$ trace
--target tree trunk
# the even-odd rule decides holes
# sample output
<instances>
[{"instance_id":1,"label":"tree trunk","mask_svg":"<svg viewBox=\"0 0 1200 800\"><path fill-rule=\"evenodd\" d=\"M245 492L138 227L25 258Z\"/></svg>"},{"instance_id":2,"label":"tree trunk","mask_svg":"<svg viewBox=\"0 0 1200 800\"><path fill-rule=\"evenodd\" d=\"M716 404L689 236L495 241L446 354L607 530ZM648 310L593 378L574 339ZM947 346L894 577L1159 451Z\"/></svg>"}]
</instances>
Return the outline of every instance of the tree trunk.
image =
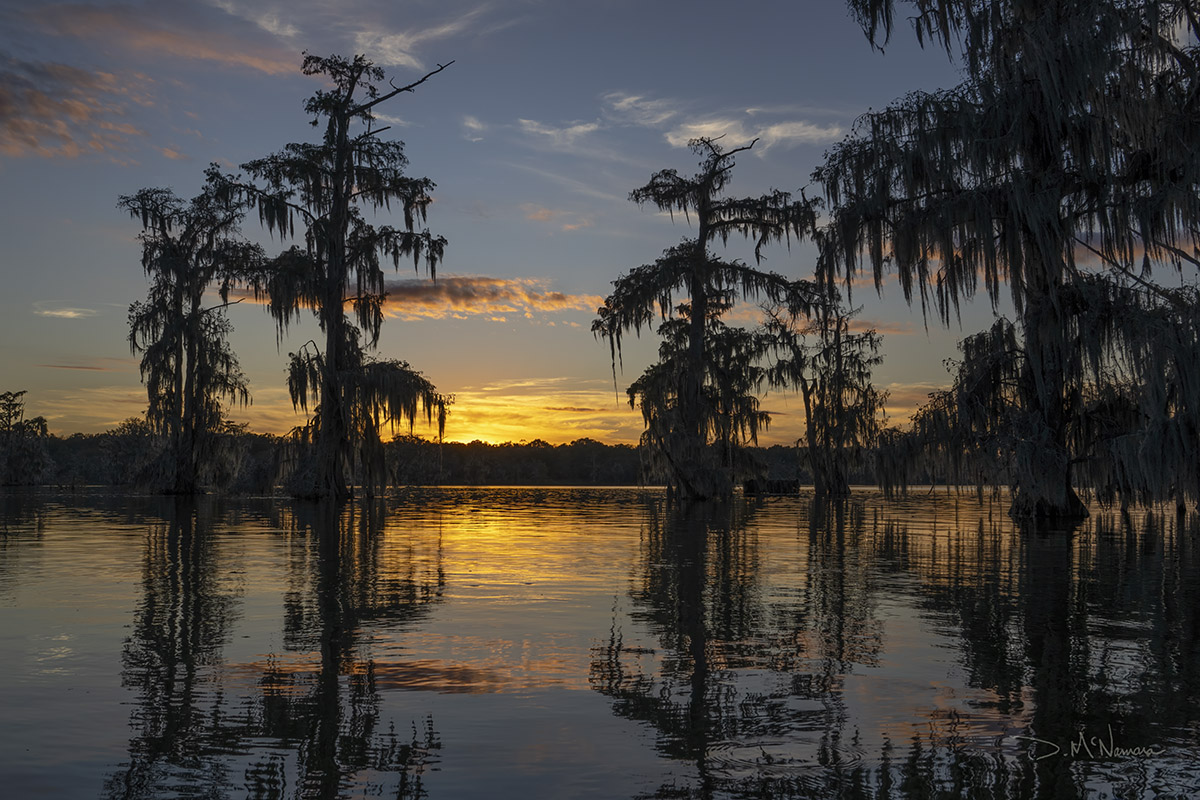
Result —
<instances>
[{"instance_id":1,"label":"tree trunk","mask_svg":"<svg viewBox=\"0 0 1200 800\"><path fill-rule=\"evenodd\" d=\"M343 292L347 281L346 240L349 221L349 198L353 187L347 185L349 146L347 141L348 119L335 117L337 145L332 183L333 198L326 243L327 267L322 305L326 337L319 426L316 448L316 482L314 493L320 497L342 500L350 496L346 478L346 463L345 452L349 444L342 372L350 364L342 364L347 333L343 307Z\"/></svg>"},{"instance_id":2,"label":"tree trunk","mask_svg":"<svg viewBox=\"0 0 1200 800\"><path fill-rule=\"evenodd\" d=\"M704 416L705 350L705 328L708 311L708 299L702 262L706 251L701 237L689 287L691 311L689 322L689 337L685 373L682 377L679 395L682 446L671 459L676 473L676 486L682 496L689 500L704 500L732 493L732 479L724 478L707 445L707 434ZM701 223L701 234L706 230Z\"/></svg>"},{"instance_id":3,"label":"tree trunk","mask_svg":"<svg viewBox=\"0 0 1200 800\"><path fill-rule=\"evenodd\" d=\"M197 490L196 461L197 439L196 381L198 336L199 310L194 307L188 321L188 335L185 348L186 355L183 367L185 375L182 394L182 410L175 450L175 472L172 493L179 495L188 495L195 494Z\"/></svg>"},{"instance_id":4,"label":"tree trunk","mask_svg":"<svg viewBox=\"0 0 1200 800\"><path fill-rule=\"evenodd\" d=\"M1065 377L1070 357L1061 310L1053 298L1054 292L1048 289L1029 299L1023 318L1026 356L1021 383L1022 398L1036 427L1033 434L1019 438L1010 517L1049 522L1078 520L1088 516L1087 509L1070 484L1070 455L1067 444L1067 418Z\"/></svg>"}]
</instances>

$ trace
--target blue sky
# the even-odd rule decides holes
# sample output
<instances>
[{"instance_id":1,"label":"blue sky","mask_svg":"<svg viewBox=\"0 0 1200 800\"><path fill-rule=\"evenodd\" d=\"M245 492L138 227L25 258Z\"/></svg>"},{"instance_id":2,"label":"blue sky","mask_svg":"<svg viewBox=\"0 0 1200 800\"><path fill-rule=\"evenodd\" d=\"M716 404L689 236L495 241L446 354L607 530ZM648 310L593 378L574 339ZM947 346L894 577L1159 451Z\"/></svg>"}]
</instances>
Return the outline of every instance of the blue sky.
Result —
<instances>
[{"instance_id":1,"label":"blue sky","mask_svg":"<svg viewBox=\"0 0 1200 800\"><path fill-rule=\"evenodd\" d=\"M651 261L691 232L687 223L629 203L627 194L663 167L694 172L689 137L723 135L730 146L760 139L739 161L730 190L736 196L803 189L826 149L851 131L855 118L914 89L953 85L958 75L941 50L921 51L903 26L885 53L874 51L840 2L541 2L537 0L325 3L179 0L168 3L0 2L0 260L7 290L0 295L1 390L27 390L27 412L46 416L54 433L102 431L145 409L145 396L126 339L127 305L146 294L135 222L116 210L117 197L150 186L170 187L185 198L195 194L210 161L229 168L315 135L301 106L320 83L299 73L301 52L368 55L399 83L410 82L442 62L456 62L412 94L401 95L377 110L407 147L412 173L438 183L428 227L450 241L436 286L410 269L398 271L379 354L408 361L455 399L446 438L636 441L642 424L624 401L624 389L656 355L653 336L629 344L615 394L607 348L589 332L596 307L621 272ZM901 423L930 389L948 382L942 360L953 355L956 340L989 324L992 311L985 300L965 310L961 329L944 330L905 305L895 286L885 286L882 299L866 287L853 295L862 315L884 333L886 360L876 380L892 392L891 417ZM312 323L295 327L281 343L263 309L244 304L232 310L233 343L250 381L254 404L230 413L256 430L281 433L301 421L285 396L285 356L315 334ZM773 392L763 402L776 416L764 442L791 441L800 435L797 398ZM797 278L811 275L812 251L802 245L768 251L766 267ZM282 247L249 219L243 231L273 251ZM753 249L731 241L727 256L751 259ZM753 307L735 314L752 325Z\"/></svg>"}]
</instances>

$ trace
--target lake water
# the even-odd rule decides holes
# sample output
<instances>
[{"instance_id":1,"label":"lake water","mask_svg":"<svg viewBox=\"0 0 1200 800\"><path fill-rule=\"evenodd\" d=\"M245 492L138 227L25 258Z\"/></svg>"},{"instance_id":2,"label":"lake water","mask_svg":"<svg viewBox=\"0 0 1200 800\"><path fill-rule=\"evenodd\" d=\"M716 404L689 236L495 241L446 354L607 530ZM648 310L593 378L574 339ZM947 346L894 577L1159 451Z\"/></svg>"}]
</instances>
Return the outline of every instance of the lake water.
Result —
<instances>
[{"instance_id":1,"label":"lake water","mask_svg":"<svg viewBox=\"0 0 1200 800\"><path fill-rule=\"evenodd\" d=\"M0 497L0 796L11 798L636 798L866 798L1190 798L1200 791L1200 531L1192 517L1099 511L1074 532L1021 533L1004 516L1005 505L934 492L893 504L866 490L847 503L821 507L805 497L743 501L688 514L670 511L661 494L632 489L426 489L343 510L277 501L52 495Z\"/></svg>"}]
</instances>

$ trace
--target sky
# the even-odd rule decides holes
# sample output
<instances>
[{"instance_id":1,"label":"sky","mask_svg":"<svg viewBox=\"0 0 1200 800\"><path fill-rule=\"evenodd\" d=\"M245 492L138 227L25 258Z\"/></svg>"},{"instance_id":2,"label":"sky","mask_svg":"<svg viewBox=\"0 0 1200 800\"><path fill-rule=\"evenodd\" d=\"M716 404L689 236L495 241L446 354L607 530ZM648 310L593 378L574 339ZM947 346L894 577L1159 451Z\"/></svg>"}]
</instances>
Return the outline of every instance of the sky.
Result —
<instances>
[{"instance_id":1,"label":"sky","mask_svg":"<svg viewBox=\"0 0 1200 800\"><path fill-rule=\"evenodd\" d=\"M211 0L133 3L0 1L0 342L0 391L26 391L26 414L44 416L54 434L101 432L145 411L146 395L128 341L127 307L146 293L136 221L117 209L117 199L146 187L167 187L186 199L198 193L210 162L230 171L292 143L317 139L302 104L322 83L300 73L301 54L365 54L401 86L452 60L446 71L375 109L410 158L409 173L437 183L427 227L450 242L435 281L408 265L393 274L378 356L405 360L455 399L445 432L447 440L636 442L643 426L624 391L657 356L653 333L629 339L615 381L607 344L594 338L589 326L614 279L695 233L686 220L632 204L627 195L663 168L693 175L699 164L686 142L696 136L722 136L731 147L759 140L737 163L728 194L753 197L774 189L820 195L809 179L828 148L852 132L856 118L913 90L953 86L959 75L942 50L922 51L903 25L883 53L872 48L841 2L571 0L346 0L342 2ZM950 329L905 304L896 284L886 281L881 295L863 286L851 296L861 321L884 334L884 359L874 383L890 392L889 422L903 424L929 392L950 382L944 364L960 338L989 326L994 312L982 297ZM252 405L231 407L229 417L259 432L283 433L304 421L288 400L284 370L288 355L317 334L309 319L279 337L262 307L243 303L231 309L232 342L251 385ZM761 401L773 418L760 443L789 443L802 435L802 406L794 393L771 391ZM814 252L802 243L766 249L764 267L797 278L811 277ZM272 237L251 216L242 232L274 253L293 244ZM731 239L721 256L753 261L753 247ZM735 307L733 320L753 326L757 309Z\"/></svg>"}]
</instances>

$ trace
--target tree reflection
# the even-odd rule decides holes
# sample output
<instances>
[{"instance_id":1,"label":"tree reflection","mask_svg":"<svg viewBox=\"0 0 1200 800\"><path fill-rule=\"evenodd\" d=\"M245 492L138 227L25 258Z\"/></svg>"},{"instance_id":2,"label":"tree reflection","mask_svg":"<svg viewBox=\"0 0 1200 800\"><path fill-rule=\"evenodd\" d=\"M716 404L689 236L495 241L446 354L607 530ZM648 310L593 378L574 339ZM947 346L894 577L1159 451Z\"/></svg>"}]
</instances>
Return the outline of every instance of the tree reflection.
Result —
<instances>
[{"instance_id":1,"label":"tree reflection","mask_svg":"<svg viewBox=\"0 0 1200 800\"><path fill-rule=\"evenodd\" d=\"M290 542L283 653L250 665L230 663L226 654L240 612L241 584L236 540L215 530L226 523L218 506L179 497L161 524L150 527L146 540L141 599L123 657L123 682L137 692L128 762L105 782L106 798L173 797L331 798L385 792L400 798L425 797L421 774L440 745L430 720L401 732L383 718L369 638L363 635L366 625L394 627L415 621L441 593L440 563L409 558L385 545L383 507L338 509L328 505L299 506L277 512L275 521Z\"/></svg>"},{"instance_id":2,"label":"tree reflection","mask_svg":"<svg viewBox=\"0 0 1200 800\"><path fill-rule=\"evenodd\" d=\"M19 492L0 492L0 598L6 599L16 575L20 572L18 558L23 548L14 545L18 543L25 544L32 540L41 542L44 536L45 518L42 500L34 494Z\"/></svg>"},{"instance_id":3,"label":"tree reflection","mask_svg":"<svg viewBox=\"0 0 1200 800\"><path fill-rule=\"evenodd\" d=\"M655 638L658 648L628 646L615 622L607 645L596 650L592 666L592 686L613 699L615 713L653 726L658 750L665 756L695 765L695 779L683 785L677 781L658 787L655 797L711 797L716 795L787 791L788 775L801 775L801 786L817 787L816 772L852 759L855 746L845 732L846 716L841 700L841 678L856 665L873 662L881 645L862 569L852 563L856 557L843 546L847 503L836 502L814 508L806 544L810 559L823 560L836 550L840 561L811 569L804 584L782 593L768 587L753 521L756 507L735 503L656 511L648 515L632 592L632 621ZM830 518L838 522L831 531L823 526Z\"/></svg>"},{"instance_id":4,"label":"tree reflection","mask_svg":"<svg viewBox=\"0 0 1200 800\"><path fill-rule=\"evenodd\" d=\"M647 725L661 754L686 766L685 772L651 793L652 797L909 798L1081 798L1112 791L1114 796L1184 795L1194 784L1190 745L1178 738L1200 721L1200 615L1197 610L1200 523L1148 512L1140 519L1098 513L1075 533L1022 531L985 507L953 508L949 518L909 521L894 513L868 515L860 501L833 501L802 508L790 574L770 563L782 555L778 539L760 541L755 508L735 504L673 512L656 507L648 514L631 586L630 622L614 621L608 640L593 652L591 685L612 700L614 714ZM919 646L944 655L945 678L922 662L904 663L905 636L922 636ZM890 587L907 585L917 607L890 604ZM887 685L888 677L920 668L913 688ZM1153 756L1111 755L1105 745ZM898 614L915 613L917 620L883 624ZM888 692L909 693L889 704Z\"/></svg>"}]
</instances>

